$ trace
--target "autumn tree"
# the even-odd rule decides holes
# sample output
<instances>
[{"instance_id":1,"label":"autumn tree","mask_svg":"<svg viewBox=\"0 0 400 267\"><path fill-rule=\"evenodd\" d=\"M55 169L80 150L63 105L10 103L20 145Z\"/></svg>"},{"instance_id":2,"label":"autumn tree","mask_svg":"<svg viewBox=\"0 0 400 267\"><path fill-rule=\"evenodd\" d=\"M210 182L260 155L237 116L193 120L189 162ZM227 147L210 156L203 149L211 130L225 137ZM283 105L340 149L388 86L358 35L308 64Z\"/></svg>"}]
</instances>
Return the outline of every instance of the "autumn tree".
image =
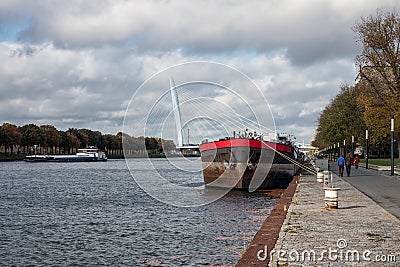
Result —
<instances>
[{"instance_id":1,"label":"autumn tree","mask_svg":"<svg viewBox=\"0 0 400 267\"><path fill-rule=\"evenodd\" d=\"M81 147L81 142L79 138L77 136L70 132L66 132L67 136L70 140L72 150L74 147L75 149L75 151L79 148Z\"/></svg>"},{"instance_id":2,"label":"autumn tree","mask_svg":"<svg viewBox=\"0 0 400 267\"><path fill-rule=\"evenodd\" d=\"M125 156L129 156L143 154L146 150L144 142L144 138L135 138L125 133L123 133L122 136L122 142Z\"/></svg>"},{"instance_id":3,"label":"autumn tree","mask_svg":"<svg viewBox=\"0 0 400 267\"><path fill-rule=\"evenodd\" d=\"M8 144L9 137L6 131L0 126L0 146L6 146L7 142Z\"/></svg>"},{"instance_id":4,"label":"autumn tree","mask_svg":"<svg viewBox=\"0 0 400 267\"><path fill-rule=\"evenodd\" d=\"M340 142L342 144L343 140L347 140L349 144L352 136L355 136L357 142L362 143L364 138L362 138L365 127L363 112L357 104L358 91L355 87L347 85L343 85L340 92L322 112L318 120L318 126L315 139L311 144L318 147L326 147Z\"/></svg>"},{"instance_id":5,"label":"autumn tree","mask_svg":"<svg viewBox=\"0 0 400 267\"><path fill-rule=\"evenodd\" d=\"M112 155L121 156L123 149L128 150L124 152L130 155L145 155L147 150L150 153L159 154L168 151L174 150L175 146L172 140L166 140L156 137L133 137L119 131L116 135L110 134L103 135L100 131L93 131L89 129L81 129L71 128L66 131L57 130L53 125L46 125L38 126L34 124L27 124L20 127L5 122L0 128L0 146L4 146L6 153L10 148L12 153L15 146L24 148L24 151L33 151L32 147L37 145L41 148L50 149L50 153L54 154L54 149L65 154L71 154L79 148L84 148L88 146L94 146L101 149L106 149L107 153L111 153ZM42 153L42 149L37 153Z\"/></svg>"},{"instance_id":6,"label":"autumn tree","mask_svg":"<svg viewBox=\"0 0 400 267\"><path fill-rule=\"evenodd\" d=\"M106 147L107 152L112 153L110 154L115 154L116 151L119 150L119 138L115 135L110 134L106 134L105 136L104 134L105 149Z\"/></svg>"},{"instance_id":7,"label":"autumn tree","mask_svg":"<svg viewBox=\"0 0 400 267\"><path fill-rule=\"evenodd\" d=\"M174 140L168 140L162 139L162 148L165 154L165 152L167 152L174 151L176 148L176 146L174 142L172 141Z\"/></svg>"},{"instance_id":8,"label":"autumn tree","mask_svg":"<svg viewBox=\"0 0 400 267\"><path fill-rule=\"evenodd\" d=\"M69 131L58 131L61 138L60 145L64 153L65 154L69 154L73 153L73 150L76 149L80 148L81 143L80 142L77 136L76 136L72 133Z\"/></svg>"},{"instance_id":9,"label":"autumn tree","mask_svg":"<svg viewBox=\"0 0 400 267\"><path fill-rule=\"evenodd\" d=\"M146 137L145 140L145 146L147 151L149 151L149 153L153 154L158 153L156 152L160 150L159 144L159 140L157 138L151 137Z\"/></svg>"},{"instance_id":10,"label":"autumn tree","mask_svg":"<svg viewBox=\"0 0 400 267\"><path fill-rule=\"evenodd\" d=\"M144 155L146 154L145 137L141 136L139 137L132 137L131 140L131 147L130 149L135 153L140 155ZM125 144L124 142L124 147L126 147Z\"/></svg>"},{"instance_id":11,"label":"autumn tree","mask_svg":"<svg viewBox=\"0 0 400 267\"><path fill-rule=\"evenodd\" d=\"M93 131L89 129L79 129L78 131L81 135L82 140L81 138L80 140L84 146L86 141L86 146L93 146L99 148L104 149L105 145L103 135L98 131Z\"/></svg>"},{"instance_id":12,"label":"autumn tree","mask_svg":"<svg viewBox=\"0 0 400 267\"><path fill-rule=\"evenodd\" d=\"M359 105L364 108L364 118L367 126L370 130L371 134L371 141L373 145L384 145L388 146L390 142L390 115L394 115L397 122L395 130L397 134L397 139L400 139L400 37L400 15L395 12L386 12L378 10L375 15L361 18L361 20L355 25L353 29L357 36L357 40L363 44L362 52L356 57L356 64L359 69L358 81L357 85L360 89L361 94L358 100ZM400 147L400 142L397 142L399 149Z\"/></svg>"},{"instance_id":13,"label":"autumn tree","mask_svg":"<svg viewBox=\"0 0 400 267\"><path fill-rule=\"evenodd\" d=\"M43 145L44 143L44 136L42 131L40 127L34 124L27 124L20 127L19 126L19 130L21 134L21 144L24 148L24 150L27 148L33 147L35 145Z\"/></svg>"},{"instance_id":14,"label":"autumn tree","mask_svg":"<svg viewBox=\"0 0 400 267\"><path fill-rule=\"evenodd\" d=\"M3 143L5 147L5 152L7 152L7 150L9 147L12 154L15 151L13 150L15 146L20 146L21 142L21 134L19 131L17 126L13 124L7 123L3 123L3 124L1 127L5 133L4 135L5 139L4 141L3 139Z\"/></svg>"},{"instance_id":15,"label":"autumn tree","mask_svg":"<svg viewBox=\"0 0 400 267\"><path fill-rule=\"evenodd\" d=\"M87 147L89 142L89 138L85 130L86 129L82 129L70 128L66 131L78 138L80 145L81 146L77 148L85 148Z\"/></svg>"},{"instance_id":16,"label":"autumn tree","mask_svg":"<svg viewBox=\"0 0 400 267\"><path fill-rule=\"evenodd\" d=\"M119 131L116 135L117 145L117 149L119 150L119 154L121 155L123 154L122 150L123 152L123 147L122 143L123 141L123 137L124 133L120 132Z\"/></svg>"},{"instance_id":17,"label":"autumn tree","mask_svg":"<svg viewBox=\"0 0 400 267\"><path fill-rule=\"evenodd\" d=\"M45 149L50 148L50 151L53 155L54 151L54 147L59 147L60 144L62 140L61 141L61 137L58 131L54 126L50 125L41 125L40 128L43 134L44 140L44 147L47 148Z\"/></svg>"},{"instance_id":18,"label":"autumn tree","mask_svg":"<svg viewBox=\"0 0 400 267\"><path fill-rule=\"evenodd\" d=\"M69 136L66 131L60 131L59 129L59 134L61 138L60 147L64 154L69 154L71 151L72 146L72 142Z\"/></svg>"}]
</instances>

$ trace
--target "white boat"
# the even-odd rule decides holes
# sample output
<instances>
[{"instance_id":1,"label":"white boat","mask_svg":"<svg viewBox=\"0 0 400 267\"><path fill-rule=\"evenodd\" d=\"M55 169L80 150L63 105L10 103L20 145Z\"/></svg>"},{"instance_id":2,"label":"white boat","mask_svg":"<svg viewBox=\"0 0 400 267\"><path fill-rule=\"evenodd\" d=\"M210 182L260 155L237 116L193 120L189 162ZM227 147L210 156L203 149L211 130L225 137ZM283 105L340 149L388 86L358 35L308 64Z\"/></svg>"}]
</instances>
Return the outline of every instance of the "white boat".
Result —
<instances>
[{"instance_id":1,"label":"white boat","mask_svg":"<svg viewBox=\"0 0 400 267\"><path fill-rule=\"evenodd\" d=\"M102 161L106 161L107 159L105 152L101 151L98 149L93 147L89 147L89 148L82 149L78 149L77 153L74 155L34 155L26 156L23 161L32 162L41 162L45 161L54 162L79 162Z\"/></svg>"}]
</instances>

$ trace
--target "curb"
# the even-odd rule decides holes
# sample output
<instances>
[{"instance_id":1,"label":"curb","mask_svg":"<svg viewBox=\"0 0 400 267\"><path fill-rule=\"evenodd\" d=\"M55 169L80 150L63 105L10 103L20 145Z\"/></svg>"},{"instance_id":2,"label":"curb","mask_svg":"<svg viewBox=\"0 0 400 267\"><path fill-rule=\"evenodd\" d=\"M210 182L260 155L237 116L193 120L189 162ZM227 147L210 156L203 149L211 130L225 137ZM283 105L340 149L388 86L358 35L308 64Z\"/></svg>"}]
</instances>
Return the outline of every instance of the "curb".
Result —
<instances>
[{"instance_id":1,"label":"curb","mask_svg":"<svg viewBox=\"0 0 400 267\"><path fill-rule=\"evenodd\" d=\"M292 180L273 209L270 214L264 222L260 229L256 234L248 247L235 267L263 266L267 266L270 260L269 256L271 251L274 247L279 237L280 231L288 210L299 181L299 176L294 176ZM258 259L261 255L262 260ZM266 247L268 251L264 251Z\"/></svg>"}]
</instances>

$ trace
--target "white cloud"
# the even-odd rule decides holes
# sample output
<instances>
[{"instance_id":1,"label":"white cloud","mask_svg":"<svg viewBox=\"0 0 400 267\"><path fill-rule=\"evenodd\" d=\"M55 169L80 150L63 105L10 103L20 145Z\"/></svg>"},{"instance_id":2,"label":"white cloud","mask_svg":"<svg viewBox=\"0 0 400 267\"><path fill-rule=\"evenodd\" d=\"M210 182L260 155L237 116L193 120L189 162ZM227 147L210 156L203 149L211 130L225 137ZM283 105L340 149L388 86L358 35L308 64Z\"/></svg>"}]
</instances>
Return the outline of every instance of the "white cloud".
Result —
<instances>
[{"instance_id":1,"label":"white cloud","mask_svg":"<svg viewBox=\"0 0 400 267\"><path fill-rule=\"evenodd\" d=\"M359 49L350 27L362 16L373 14L378 7L393 10L399 4L394 0L348 1L344 0L328 1L263 1L211 1L94 1L39 1L5 0L0 2L0 22L5 28L0 30L0 89L0 121L10 121L20 125L28 122L51 123L61 128L76 127L88 127L114 133L120 131L124 112L130 98L141 83L154 74L170 66L192 60L210 60L233 66L253 79L266 96L276 117L276 125L288 131L298 132L307 143L312 139L316 119L322 109L339 90L339 86L344 83L352 83L355 76L354 59ZM222 100L234 103L232 96L218 94ZM240 93L246 95L252 94L250 89L242 87ZM256 108L262 105L252 98L249 103ZM214 80L229 80L229 77L219 77L214 73ZM160 92L148 92L150 98ZM198 71L199 77L208 70ZM134 108L140 114L141 106ZM183 76L174 78L185 80ZM144 104L147 96L142 96Z\"/></svg>"}]
</instances>

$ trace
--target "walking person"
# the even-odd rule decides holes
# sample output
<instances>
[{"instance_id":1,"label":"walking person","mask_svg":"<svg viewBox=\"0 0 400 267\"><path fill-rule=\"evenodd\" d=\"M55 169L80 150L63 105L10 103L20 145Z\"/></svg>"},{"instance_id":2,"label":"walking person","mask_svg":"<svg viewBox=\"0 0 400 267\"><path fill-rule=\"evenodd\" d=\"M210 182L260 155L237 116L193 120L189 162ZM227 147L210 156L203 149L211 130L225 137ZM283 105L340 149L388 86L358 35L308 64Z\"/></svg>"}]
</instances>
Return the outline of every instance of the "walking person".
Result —
<instances>
[{"instance_id":1,"label":"walking person","mask_svg":"<svg viewBox=\"0 0 400 267\"><path fill-rule=\"evenodd\" d=\"M337 161L339 174L340 177L343 177L344 168L345 162L345 160L342 155L340 155Z\"/></svg>"},{"instance_id":2,"label":"walking person","mask_svg":"<svg viewBox=\"0 0 400 267\"><path fill-rule=\"evenodd\" d=\"M350 175L351 170L351 166L353 162L352 158L350 154L351 153L348 153L345 160L346 167L347 177L351 176Z\"/></svg>"},{"instance_id":3,"label":"walking person","mask_svg":"<svg viewBox=\"0 0 400 267\"><path fill-rule=\"evenodd\" d=\"M356 153L354 160L354 165L356 169L358 169L359 163L359 158L357 154Z\"/></svg>"}]
</instances>

